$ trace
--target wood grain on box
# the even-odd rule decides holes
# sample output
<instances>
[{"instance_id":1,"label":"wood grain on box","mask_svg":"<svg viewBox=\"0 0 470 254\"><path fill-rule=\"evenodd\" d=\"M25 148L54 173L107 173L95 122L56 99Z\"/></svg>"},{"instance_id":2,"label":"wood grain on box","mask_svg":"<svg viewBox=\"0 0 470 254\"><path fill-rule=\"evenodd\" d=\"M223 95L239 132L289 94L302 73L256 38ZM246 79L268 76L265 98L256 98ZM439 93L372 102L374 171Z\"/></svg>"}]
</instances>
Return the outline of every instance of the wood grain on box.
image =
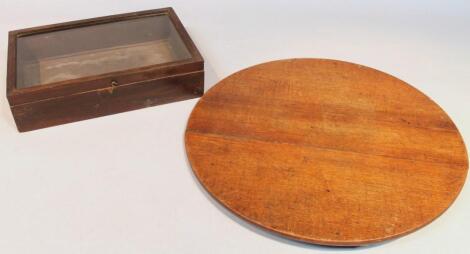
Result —
<instances>
[{"instance_id":1,"label":"wood grain on box","mask_svg":"<svg viewBox=\"0 0 470 254\"><path fill-rule=\"evenodd\" d=\"M7 97L19 131L26 131L157 105L201 96L204 90L204 62L200 54L173 10L169 8L109 16L19 30L10 32L9 39L7 85Z\"/></svg>"}]
</instances>

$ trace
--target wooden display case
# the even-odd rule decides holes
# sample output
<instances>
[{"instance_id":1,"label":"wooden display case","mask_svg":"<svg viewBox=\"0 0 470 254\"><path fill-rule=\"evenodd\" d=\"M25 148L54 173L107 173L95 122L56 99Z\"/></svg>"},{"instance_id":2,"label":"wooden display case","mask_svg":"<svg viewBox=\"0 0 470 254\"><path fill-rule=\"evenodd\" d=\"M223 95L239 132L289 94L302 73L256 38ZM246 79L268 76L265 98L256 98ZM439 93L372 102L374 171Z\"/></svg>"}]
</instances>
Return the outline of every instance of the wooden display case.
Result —
<instances>
[{"instance_id":1,"label":"wooden display case","mask_svg":"<svg viewBox=\"0 0 470 254\"><path fill-rule=\"evenodd\" d=\"M22 132L151 106L193 98L201 96L204 90L204 64L203 59L181 23L172 8L161 9L109 16L51 25L13 31L9 33L7 84L7 96L18 130Z\"/></svg>"}]
</instances>

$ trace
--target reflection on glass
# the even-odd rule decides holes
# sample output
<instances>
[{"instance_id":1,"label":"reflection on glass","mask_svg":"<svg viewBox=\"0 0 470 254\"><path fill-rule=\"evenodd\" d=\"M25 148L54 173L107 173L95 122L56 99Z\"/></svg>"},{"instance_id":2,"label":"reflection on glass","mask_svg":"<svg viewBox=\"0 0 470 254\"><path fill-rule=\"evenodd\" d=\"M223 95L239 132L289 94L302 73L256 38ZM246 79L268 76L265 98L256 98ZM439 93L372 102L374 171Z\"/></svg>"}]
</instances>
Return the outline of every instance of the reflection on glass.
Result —
<instances>
[{"instance_id":1,"label":"reflection on glass","mask_svg":"<svg viewBox=\"0 0 470 254\"><path fill-rule=\"evenodd\" d=\"M190 58L190 54L167 15L161 15L77 28L19 37L17 41L17 87L21 88L79 78L135 68L181 60Z\"/></svg>"}]
</instances>

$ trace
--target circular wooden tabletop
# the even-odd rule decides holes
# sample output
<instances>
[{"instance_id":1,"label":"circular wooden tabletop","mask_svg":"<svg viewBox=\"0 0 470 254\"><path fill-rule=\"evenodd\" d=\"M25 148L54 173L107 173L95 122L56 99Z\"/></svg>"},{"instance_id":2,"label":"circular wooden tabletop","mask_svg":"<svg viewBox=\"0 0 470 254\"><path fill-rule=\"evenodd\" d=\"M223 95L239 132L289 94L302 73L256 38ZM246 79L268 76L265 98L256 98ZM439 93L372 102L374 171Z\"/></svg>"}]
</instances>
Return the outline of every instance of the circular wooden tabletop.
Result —
<instances>
[{"instance_id":1,"label":"circular wooden tabletop","mask_svg":"<svg viewBox=\"0 0 470 254\"><path fill-rule=\"evenodd\" d=\"M210 194L235 214L263 228L297 240L324 245L355 246L378 242L407 234L429 223L445 211L455 199L463 186L467 174L468 162L465 146L456 127L444 111L428 97L404 82L380 71L359 65L340 61L317 59L293 59L265 63L238 72L221 81L204 95L193 110L188 123L185 137L187 154L195 175Z\"/></svg>"}]
</instances>

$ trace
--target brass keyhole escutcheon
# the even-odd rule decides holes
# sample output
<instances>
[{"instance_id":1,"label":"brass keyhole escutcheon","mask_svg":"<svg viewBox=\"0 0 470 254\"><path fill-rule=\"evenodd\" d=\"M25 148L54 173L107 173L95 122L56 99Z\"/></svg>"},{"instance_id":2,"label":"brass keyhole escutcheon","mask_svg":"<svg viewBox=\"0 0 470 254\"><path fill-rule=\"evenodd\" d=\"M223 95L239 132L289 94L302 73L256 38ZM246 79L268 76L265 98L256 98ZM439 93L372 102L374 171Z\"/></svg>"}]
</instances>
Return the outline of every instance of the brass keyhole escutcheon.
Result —
<instances>
[{"instance_id":1,"label":"brass keyhole escutcheon","mask_svg":"<svg viewBox=\"0 0 470 254\"><path fill-rule=\"evenodd\" d=\"M116 80L112 80L110 84L111 84L111 88L110 86L108 90L110 94L113 94L114 90L118 85L118 82Z\"/></svg>"}]
</instances>

